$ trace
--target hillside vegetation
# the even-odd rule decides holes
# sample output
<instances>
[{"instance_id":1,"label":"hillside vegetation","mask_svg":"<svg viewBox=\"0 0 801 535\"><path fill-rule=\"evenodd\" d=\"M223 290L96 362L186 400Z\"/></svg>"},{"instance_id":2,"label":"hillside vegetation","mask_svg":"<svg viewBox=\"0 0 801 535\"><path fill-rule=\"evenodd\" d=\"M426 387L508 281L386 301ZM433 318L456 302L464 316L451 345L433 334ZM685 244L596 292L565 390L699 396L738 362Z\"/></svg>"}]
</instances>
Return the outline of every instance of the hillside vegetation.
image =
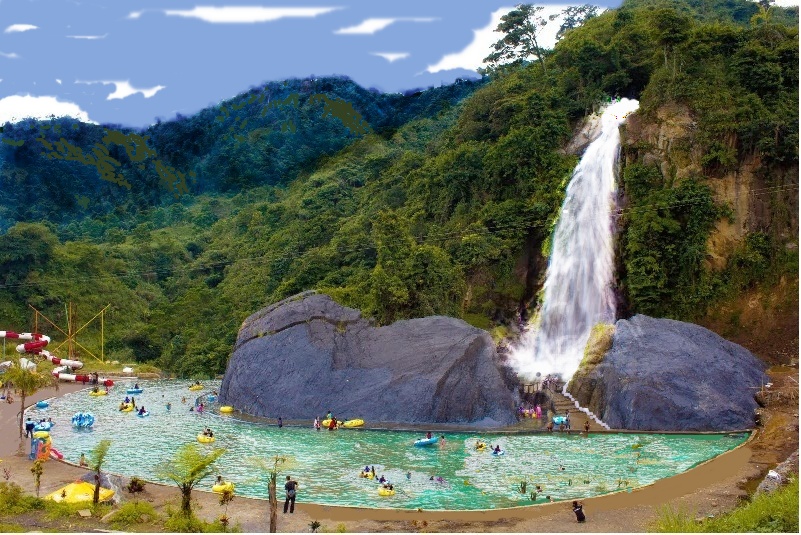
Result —
<instances>
[{"instance_id":1,"label":"hillside vegetation","mask_svg":"<svg viewBox=\"0 0 801 535\"><path fill-rule=\"evenodd\" d=\"M621 181L626 201L620 222L620 292L624 310L691 320L735 292L787 276L797 279L797 230L787 233L786 219L749 233L723 271L705 263L706 243L715 222L732 216L730 207L715 198L708 182L755 157L766 184L798 167L798 10L765 9L746 1L629 1L571 30L538 62L488 72L486 79L403 95L378 95L345 80L331 78L268 84L188 118L158 124L142 132L80 124L63 119L5 125L0 150L0 221L5 231L0 237L1 328L24 330L32 323L29 303L58 320L68 300L76 302L83 317L111 302L106 322L106 352L119 358L150 362L186 376L222 372L241 321L260 307L313 287L385 324L400 319L435 314L458 316L481 328L508 325L534 307L544 273L549 237L577 157L561 151L578 123L612 95L640 98L642 122L657 121L662 106L684 105L694 119L702 172L682 181L666 175L645 157L648 147L629 152ZM97 330L87 330L90 346L97 347Z\"/></svg>"}]
</instances>

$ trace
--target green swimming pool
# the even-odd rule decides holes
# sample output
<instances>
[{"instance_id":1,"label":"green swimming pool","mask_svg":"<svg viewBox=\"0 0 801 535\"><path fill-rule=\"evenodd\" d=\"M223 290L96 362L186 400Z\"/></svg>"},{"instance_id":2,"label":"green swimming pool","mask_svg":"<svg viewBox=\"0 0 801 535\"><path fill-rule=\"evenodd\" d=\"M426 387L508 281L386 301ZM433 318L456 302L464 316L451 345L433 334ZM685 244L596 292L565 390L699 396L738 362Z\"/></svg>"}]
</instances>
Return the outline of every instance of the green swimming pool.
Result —
<instances>
[{"instance_id":1,"label":"green swimming pool","mask_svg":"<svg viewBox=\"0 0 801 535\"><path fill-rule=\"evenodd\" d=\"M55 398L48 409L29 408L29 413L35 417L52 417L56 424L51 433L54 447L63 453L66 460L77 462L82 452L88 453L102 438L113 441L104 468L110 472L158 481L153 469L158 462L171 459L179 446L196 442L196 435L209 425L215 432L215 445L228 449L219 462L219 473L236 484L237 495L261 498L267 497L267 480L246 462L251 457L293 456L295 465L286 472L302 484L298 499L309 503L366 507L439 510L471 510L501 508L544 503L550 495L555 501L582 498L623 490L630 490L685 471L741 444L748 435L680 435L616 434L566 435L561 433L517 435L482 433L447 433L444 447L415 448L412 444L422 434L396 431L364 430L315 431L309 428L265 426L207 412L203 414L189 411L196 396L219 387L219 382L207 382L203 392L190 392L186 381L139 381L145 392L134 397L152 413L145 419L117 411L128 385L120 382L108 397L90 397L87 390ZM377 482L357 477L366 464L375 467L376 473L391 479L397 491L393 497L379 497ZM76 430L70 423L75 412L91 412L97 418L93 430ZM500 444L506 453L501 457L474 450L478 438L492 444ZM211 478L197 488L208 490L212 486ZM520 492L520 482L527 481L526 494ZM542 490L532 496L538 484Z\"/></svg>"}]
</instances>

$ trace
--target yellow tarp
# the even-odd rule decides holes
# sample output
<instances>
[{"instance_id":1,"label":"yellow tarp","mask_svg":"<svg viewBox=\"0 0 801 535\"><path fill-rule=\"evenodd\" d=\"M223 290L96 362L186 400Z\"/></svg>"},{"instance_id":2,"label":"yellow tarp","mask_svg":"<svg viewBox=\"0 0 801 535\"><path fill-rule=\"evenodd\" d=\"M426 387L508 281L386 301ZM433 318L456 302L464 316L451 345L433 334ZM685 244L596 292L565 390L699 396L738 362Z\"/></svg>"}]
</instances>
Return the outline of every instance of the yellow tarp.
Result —
<instances>
[{"instance_id":1,"label":"yellow tarp","mask_svg":"<svg viewBox=\"0 0 801 535\"><path fill-rule=\"evenodd\" d=\"M75 503L85 501L92 501L94 493L94 485L87 482L78 481L67 485L56 491L45 496L45 499L50 499L57 502ZM99 499L101 502L109 500L114 495L114 491L103 487L100 487Z\"/></svg>"}]
</instances>

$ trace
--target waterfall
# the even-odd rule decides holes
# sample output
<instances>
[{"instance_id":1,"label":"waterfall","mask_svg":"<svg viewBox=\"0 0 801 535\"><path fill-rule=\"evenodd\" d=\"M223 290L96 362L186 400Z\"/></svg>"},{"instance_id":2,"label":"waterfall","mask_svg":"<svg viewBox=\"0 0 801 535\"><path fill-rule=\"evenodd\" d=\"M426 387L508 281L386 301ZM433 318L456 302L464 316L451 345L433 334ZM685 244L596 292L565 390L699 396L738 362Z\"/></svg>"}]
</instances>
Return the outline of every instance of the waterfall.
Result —
<instances>
[{"instance_id":1,"label":"waterfall","mask_svg":"<svg viewBox=\"0 0 801 535\"><path fill-rule=\"evenodd\" d=\"M639 104L636 100L622 99L607 105L601 117L601 135L588 146L572 175L553 236L551 251L544 287L544 295L538 317L527 327L519 346L512 351L511 360L520 375L531 378L537 373L545 374L558 373L566 380L574 374L583 357L583 352L592 327L599 322L613 322L615 318L615 300L611 284L614 276L614 226L612 210L616 202L616 174L620 143L619 126L629 113L636 111Z\"/></svg>"}]
</instances>

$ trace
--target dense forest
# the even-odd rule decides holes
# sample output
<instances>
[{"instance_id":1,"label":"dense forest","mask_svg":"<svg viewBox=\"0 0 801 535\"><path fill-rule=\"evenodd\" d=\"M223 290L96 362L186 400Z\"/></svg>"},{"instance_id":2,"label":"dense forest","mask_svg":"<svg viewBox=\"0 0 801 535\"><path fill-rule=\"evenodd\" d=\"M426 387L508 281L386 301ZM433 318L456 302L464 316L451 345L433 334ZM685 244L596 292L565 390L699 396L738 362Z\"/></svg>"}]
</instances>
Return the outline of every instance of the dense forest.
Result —
<instances>
[{"instance_id":1,"label":"dense forest","mask_svg":"<svg viewBox=\"0 0 801 535\"><path fill-rule=\"evenodd\" d=\"M383 323L434 314L457 316L500 337L517 318L534 310L544 274L551 234L577 156L562 150L584 118L614 95L640 99L639 121L658 124L664 106L683 106L694 122L693 149L700 154L700 172L678 180L647 158L649 147L635 144L626 148L618 256L621 311L692 320L739 291L788 276L797 281L797 228L787 230L792 214L750 231L720 269L705 262L707 241L716 223L732 217L732 207L716 198L709 183L751 161L767 188L798 171L798 12L741 0L629 0L566 31L553 50L541 51L541 60L488 66L482 79L390 96L366 90L341 77L271 82L197 114L135 131L112 125L96 126L62 118L5 124L0 141L0 276L2 329L29 330L32 326L30 305L63 322L65 302L76 302L84 322L106 304L105 352L122 361L150 362L181 376L199 376L223 371L241 320L265 305L306 289L317 289ZM88 327L86 347L98 348L98 330Z\"/></svg>"}]
</instances>

